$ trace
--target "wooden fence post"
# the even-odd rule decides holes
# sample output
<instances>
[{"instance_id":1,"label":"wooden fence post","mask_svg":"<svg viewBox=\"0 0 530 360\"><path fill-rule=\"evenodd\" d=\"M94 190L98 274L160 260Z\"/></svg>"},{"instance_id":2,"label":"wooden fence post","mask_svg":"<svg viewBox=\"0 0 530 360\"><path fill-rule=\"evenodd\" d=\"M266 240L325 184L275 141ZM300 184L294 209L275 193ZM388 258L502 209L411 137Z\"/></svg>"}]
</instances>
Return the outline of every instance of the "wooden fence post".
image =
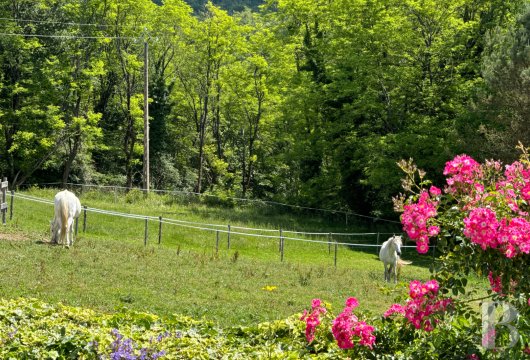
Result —
<instances>
[{"instance_id":1,"label":"wooden fence post","mask_svg":"<svg viewBox=\"0 0 530 360\"><path fill-rule=\"evenodd\" d=\"M216 254L218 254L219 246L219 230L216 230Z\"/></svg>"},{"instance_id":2,"label":"wooden fence post","mask_svg":"<svg viewBox=\"0 0 530 360\"><path fill-rule=\"evenodd\" d=\"M147 244L148 234L148 219L146 216L145 221L145 225L144 242L144 246L148 245Z\"/></svg>"},{"instance_id":3,"label":"wooden fence post","mask_svg":"<svg viewBox=\"0 0 530 360\"><path fill-rule=\"evenodd\" d=\"M227 248L230 249L230 242L231 238L230 240L231 234L231 226L232 225L228 224L227 242Z\"/></svg>"},{"instance_id":4,"label":"wooden fence post","mask_svg":"<svg viewBox=\"0 0 530 360\"><path fill-rule=\"evenodd\" d=\"M376 249L376 254L380 253L379 252L379 244L380 238L380 234L378 231L377 235L376 244L377 244Z\"/></svg>"},{"instance_id":5,"label":"wooden fence post","mask_svg":"<svg viewBox=\"0 0 530 360\"><path fill-rule=\"evenodd\" d=\"M335 240L335 245L334 260L334 265L336 269L337 266L337 259L338 245L336 241Z\"/></svg>"},{"instance_id":6,"label":"wooden fence post","mask_svg":"<svg viewBox=\"0 0 530 360\"><path fill-rule=\"evenodd\" d=\"M84 208L84 212L83 225L83 234L86 230L87 214L87 207L85 204Z\"/></svg>"},{"instance_id":7,"label":"wooden fence post","mask_svg":"<svg viewBox=\"0 0 530 360\"><path fill-rule=\"evenodd\" d=\"M279 246L279 250L281 253L282 249L282 229L281 227L279 231L280 235Z\"/></svg>"},{"instance_id":8,"label":"wooden fence post","mask_svg":"<svg viewBox=\"0 0 530 360\"><path fill-rule=\"evenodd\" d=\"M13 190L11 190L11 194L10 211L10 221L12 220L13 214L14 201L14 197L15 191Z\"/></svg>"},{"instance_id":9,"label":"wooden fence post","mask_svg":"<svg viewBox=\"0 0 530 360\"><path fill-rule=\"evenodd\" d=\"M332 234L330 233L328 233L328 254L331 254L331 244Z\"/></svg>"},{"instance_id":10,"label":"wooden fence post","mask_svg":"<svg viewBox=\"0 0 530 360\"><path fill-rule=\"evenodd\" d=\"M284 240L282 232L282 230L280 230L280 246L281 258L281 262L283 262L284 256Z\"/></svg>"},{"instance_id":11,"label":"wooden fence post","mask_svg":"<svg viewBox=\"0 0 530 360\"><path fill-rule=\"evenodd\" d=\"M162 234L162 216L159 216L159 229L158 238L158 242L159 246L161 244Z\"/></svg>"},{"instance_id":12,"label":"wooden fence post","mask_svg":"<svg viewBox=\"0 0 530 360\"><path fill-rule=\"evenodd\" d=\"M7 203L6 204L7 198L7 194L8 182L6 177L4 177L0 187L1 189L0 210L2 214L2 221L3 225L6 225L6 221Z\"/></svg>"}]
</instances>

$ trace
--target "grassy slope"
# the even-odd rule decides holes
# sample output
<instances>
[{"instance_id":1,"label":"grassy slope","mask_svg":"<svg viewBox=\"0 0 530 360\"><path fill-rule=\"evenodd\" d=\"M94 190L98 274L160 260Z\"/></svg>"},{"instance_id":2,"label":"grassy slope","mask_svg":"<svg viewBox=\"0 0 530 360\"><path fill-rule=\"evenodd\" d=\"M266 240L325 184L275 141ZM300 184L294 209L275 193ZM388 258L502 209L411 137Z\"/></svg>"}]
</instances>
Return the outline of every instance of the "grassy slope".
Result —
<instances>
[{"instance_id":1,"label":"grassy slope","mask_svg":"<svg viewBox=\"0 0 530 360\"><path fill-rule=\"evenodd\" d=\"M36 297L48 302L57 302L109 311L121 306L162 315L178 313L198 318L204 317L217 321L221 326L256 323L266 320L283 318L309 307L312 298L319 297L332 304L338 310L348 296L356 296L361 304L361 309L380 313L388 308L398 291L382 282L382 265L377 259L374 248L356 251L340 246L338 252L338 267L333 267L333 251L329 255L327 245L287 241L284 262L280 262L277 239L232 236L231 249L226 249L226 234L221 234L222 244L218 254L215 253L215 233L183 228L164 224L162 245L157 245L158 225L151 222L148 246L143 246L144 224L142 220L127 219L92 213L88 213L87 231L80 234L72 250L48 245L48 222L53 212L52 206L15 198L15 216L8 226L0 228L1 237L12 241L0 241L0 271L3 275L0 285L0 297L13 298L20 296ZM261 216L255 211L179 205L167 198L157 196L147 200L139 199L106 198L100 194L90 193L81 196L82 203L92 207L177 218L206 223L228 223L254 227L287 228L322 229L326 224L309 218ZM412 266L404 268L402 280L428 279L427 267ZM53 191L33 190L30 194L49 199L53 199ZM430 263L430 259L415 258L415 264ZM324 231L342 231L338 228L327 226ZM263 290L264 286L277 286L273 291Z\"/></svg>"}]
</instances>

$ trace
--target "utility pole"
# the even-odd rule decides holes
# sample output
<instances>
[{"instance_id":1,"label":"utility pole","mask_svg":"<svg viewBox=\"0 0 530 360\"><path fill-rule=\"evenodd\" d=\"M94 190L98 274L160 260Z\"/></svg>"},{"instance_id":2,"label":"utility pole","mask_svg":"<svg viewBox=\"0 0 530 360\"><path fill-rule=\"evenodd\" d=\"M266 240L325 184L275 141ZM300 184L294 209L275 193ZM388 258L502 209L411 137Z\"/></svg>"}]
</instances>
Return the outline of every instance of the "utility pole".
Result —
<instances>
[{"instance_id":1,"label":"utility pole","mask_svg":"<svg viewBox=\"0 0 530 360\"><path fill-rule=\"evenodd\" d=\"M146 40L144 43L144 148L143 171L143 184L145 195L149 193L150 186L149 155L149 115L148 92L148 44Z\"/></svg>"}]
</instances>

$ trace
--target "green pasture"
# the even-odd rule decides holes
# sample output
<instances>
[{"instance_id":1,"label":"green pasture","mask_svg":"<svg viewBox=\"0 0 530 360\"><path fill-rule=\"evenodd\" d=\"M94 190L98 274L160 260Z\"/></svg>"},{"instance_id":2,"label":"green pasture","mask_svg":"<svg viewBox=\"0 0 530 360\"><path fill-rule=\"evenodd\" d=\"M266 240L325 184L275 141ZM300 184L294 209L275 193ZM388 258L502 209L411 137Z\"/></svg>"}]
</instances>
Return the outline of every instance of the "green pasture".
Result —
<instances>
[{"instance_id":1,"label":"green pasture","mask_svg":"<svg viewBox=\"0 0 530 360\"><path fill-rule=\"evenodd\" d=\"M2 277L0 284L0 298L35 297L47 302L86 307L109 312L122 307L154 313L163 316L175 313L213 320L223 326L250 324L286 317L309 307L312 299L318 297L330 303L334 309L340 309L348 296L357 296L363 310L376 314L384 312L405 289L404 285L388 285L382 280L383 272L374 247L337 246L310 242L285 240L283 262L279 249L279 239L231 234L228 250L228 234L162 223L162 237L159 245L159 221L148 221L148 240L144 246L145 220L122 217L88 211L85 233L83 229L84 213L79 219L77 240L71 249L49 245L49 222L53 215L53 205L27 200L15 195L13 219L0 229L0 270ZM208 206L201 203L187 203L167 195L151 195L147 198L135 192L124 197L98 191L80 193L81 202L90 208L110 210L123 213L147 215L197 223L185 225L202 228L207 224L227 224L255 229L293 229L320 232L354 232L352 226L299 214L269 214L266 210L247 207ZM403 257L414 261L413 265L403 268L401 280L405 283L413 279L427 280L433 259L431 255L418 256L413 249L405 249ZM31 189L20 193L51 201L56 190ZM373 243L377 241L374 235L335 239L340 242ZM328 237L288 234L293 237L308 240L322 240ZM368 229L359 227L359 233ZM261 231L266 236L272 232Z\"/></svg>"}]
</instances>

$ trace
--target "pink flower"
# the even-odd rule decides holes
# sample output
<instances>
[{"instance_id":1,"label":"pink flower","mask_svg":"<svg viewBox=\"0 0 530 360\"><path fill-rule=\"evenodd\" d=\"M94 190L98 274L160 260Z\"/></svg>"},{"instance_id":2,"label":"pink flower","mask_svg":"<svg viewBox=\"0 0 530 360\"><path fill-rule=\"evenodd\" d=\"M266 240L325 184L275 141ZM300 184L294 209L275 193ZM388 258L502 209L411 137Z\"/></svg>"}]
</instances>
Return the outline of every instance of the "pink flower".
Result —
<instances>
[{"instance_id":1,"label":"pink flower","mask_svg":"<svg viewBox=\"0 0 530 360\"><path fill-rule=\"evenodd\" d=\"M312 300L312 308L316 308L321 306L321 302L322 303L320 299L317 298Z\"/></svg>"},{"instance_id":2,"label":"pink flower","mask_svg":"<svg viewBox=\"0 0 530 360\"><path fill-rule=\"evenodd\" d=\"M433 279L426 282L424 286L426 289L434 295L435 295L438 293L439 285L437 281Z\"/></svg>"},{"instance_id":3,"label":"pink flower","mask_svg":"<svg viewBox=\"0 0 530 360\"><path fill-rule=\"evenodd\" d=\"M427 319L427 321L426 319L423 325L423 330L429 332L433 330L434 330L434 326L432 325L431 321Z\"/></svg>"},{"instance_id":4,"label":"pink flower","mask_svg":"<svg viewBox=\"0 0 530 360\"><path fill-rule=\"evenodd\" d=\"M416 248L418 252L419 253L424 254L428 252L429 248L429 246L427 242L422 241L418 241L416 244Z\"/></svg>"},{"instance_id":5,"label":"pink flower","mask_svg":"<svg viewBox=\"0 0 530 360\"><path fill-rule=\"evenodd\" d=\"M351 297L346 300L346 307L353 309L354 308L359 306L358 300L354 297Z\"/></svg>"},{"instance_id":6,"label":"pink flower","mask_svg":"<svg viewBox=\"0 0 530 360\"><path fill-rule=\"evenodd\" d=\"M413 299L417 298L421 296L422 296L422 283L418 280L414 280L409 283L409 296Z\"/></svg>"},{"instance_id":7,"label":"pink flower","mask_svg":"<svg viewBox=\"0 0 530 360\"><path fill-rule=\"evenodd\" d=\"M521 193L522 198L527 201L530 200L530 183L526 183L524 187L522 188Z\"/></svg>"},{"instance_id":8,"label":"pink flower","mask_svg":"<svg viewBox=\"0 0 530 360\"><path fill-rule=\"evenodd\" d=\"M435 186L431 186L429 190L430 195L434 197L442 195L441 194L441 190Z\"/></svg>"},{"instance_id":9,"label":"pink flower","mask_svg":"<svg viewBox=\"0 0 530 360\"><path fill-rule=\"evenodd\" d=\"M384 317L388 317L394 314L395 313L401 314L405 314L405 310L403 306L400 304L394 304L384 313ZM530 298L529 300L529 306L530 304Z\"/></svg>"},{"instance_id":10,"label":"pink flower","mask_svg":"<svg viewBox=\"0 0 530 360\"><path fill-rule=\"evenodd\" d=\"M305 331L306 339L310 344L314 340L317 326L320 325L320 315L326 313L326 309L322 305L321 299L313 299L312 304L312 310L309 314L306 309L300 319L301 320L306 322L306 329Z\"/></svg>"},{"instance_id":11,"label":"pink flower","mask_svg":"<svg viewBox=\"0 0 530 360\"><path fill-rule=\"evenodd\" d=\"M431 237L433 237L439 234L440 230L441 229L437 226L430 226L428 229L428 235Z\"/></svg>"},{"instance_id":12,"label":"pink flower","mask_svg":"<svg viewBox=\"0 0 530 360\"><path fill-rule=\"evenodd\" d=\"M373 334L374 328L363 321L359 321L357 317L353 313L353 308L358 307L358 300L352 297L347 299L345 308L334 320L332 324L332 333L337 342L338 346L342 349L349 349L355 346L354 340L358 340L358 344L364 346L371 348L375 342L376 338Z\"/></svg>"},{"instance_id":13,"label":"pink flower","mask_svg":"<svg viewBox=\"0 0 530 360\"><path fill-rule=\"evenodd\" d=\"M410 203L404 206L404 211L401 217L401 221L403 225L403 229L413 241L418 239L417 250L424 253L428 251L428 247L429 237L438 235L440 230L438 226L428 225L437 214L437 208L438 202L430 198L429 193L425 190L421 192L417 203ZM430 192L433 193L437 193L436 187L431 187Z\"/></svg>"},{"instance_id":14,"label":"pink flower","mask_svg":"<svg viewBox=\"0 0 530 360\"><path fill-rule=\"evenodd\" d=\"M493 291L501 295L503 295L503 291L502 284L500 276L494 276L492 271L490 271L488 275L488 280L489 280L492 291Z\"/></svg>"},{"instance_id":15,"label":"pink flower","mask_svg":"<svg viewBox=\"0 0 530 360\"><path fill-rule=\"evenodd\" d=\"M363 321L359 321L355 326L353 330L353 334L358 337L359 337L359 345L368 346L371 350L376 339L374 335L372 334L375 329L374 328L374 327L367 324Z\"/></svg>"},{"instance_id":16,"label":"pink flower","mask_svg":"<svg viewBox=\"0 0 530 360\"><path fill-rule=\"evenodd\" d=\"M495 212L488 208L476 208L471 211L468 217L464 218L464 235L471 239L471 241L481 246L484 251L489 247L496 248L498 244L497 241L497 233L499 225Z\"/></svg>"},{"instance_id":17,"label":"pink flower","mask_svg":"<svg viewBox=\"0 0 530 360\"><path fill-rule=\"evenodd\" d=\"M332 327L332 332L334 336L337 341L338 345L341 349L347 349L351 348L355 345L352 340L353 334L353 327L357 320L351 312L346 310L339 314L333 322Z\"/></svg>"},{"instance_id":18,"label":"pink flower","mask_svg":"<svg viewBox=\"0 0 530 360\"><path fill-rule=\"evenodd\" d=\"M448 185L447 192L453 194L463 189L467 189L476 183L476 179L480 179L482 176L482 170L480 164L470 157L466 155L458 155L452 160L446 163L443 173L445 175L449 175L446 181Z\"/></svg>"},{"instance_id":19,"label":"pink flower","mask_svg":"<svg viewBox=\"0 0 530 360\"><path fill-rule=\"evenodd\" d=\"M440 299L437 298L439 287L437 280L430 280L423 284L417 280L409 282L409 294L410 298L403 307L399 304L394 304L383 314L386 318L396 313L404 315L408 322L417 329L422 329L425 331L432 331L438 320L432 316L446 311L449 305L452 304L452 300L448 298Z\"/></svg>"}]
</instances>

